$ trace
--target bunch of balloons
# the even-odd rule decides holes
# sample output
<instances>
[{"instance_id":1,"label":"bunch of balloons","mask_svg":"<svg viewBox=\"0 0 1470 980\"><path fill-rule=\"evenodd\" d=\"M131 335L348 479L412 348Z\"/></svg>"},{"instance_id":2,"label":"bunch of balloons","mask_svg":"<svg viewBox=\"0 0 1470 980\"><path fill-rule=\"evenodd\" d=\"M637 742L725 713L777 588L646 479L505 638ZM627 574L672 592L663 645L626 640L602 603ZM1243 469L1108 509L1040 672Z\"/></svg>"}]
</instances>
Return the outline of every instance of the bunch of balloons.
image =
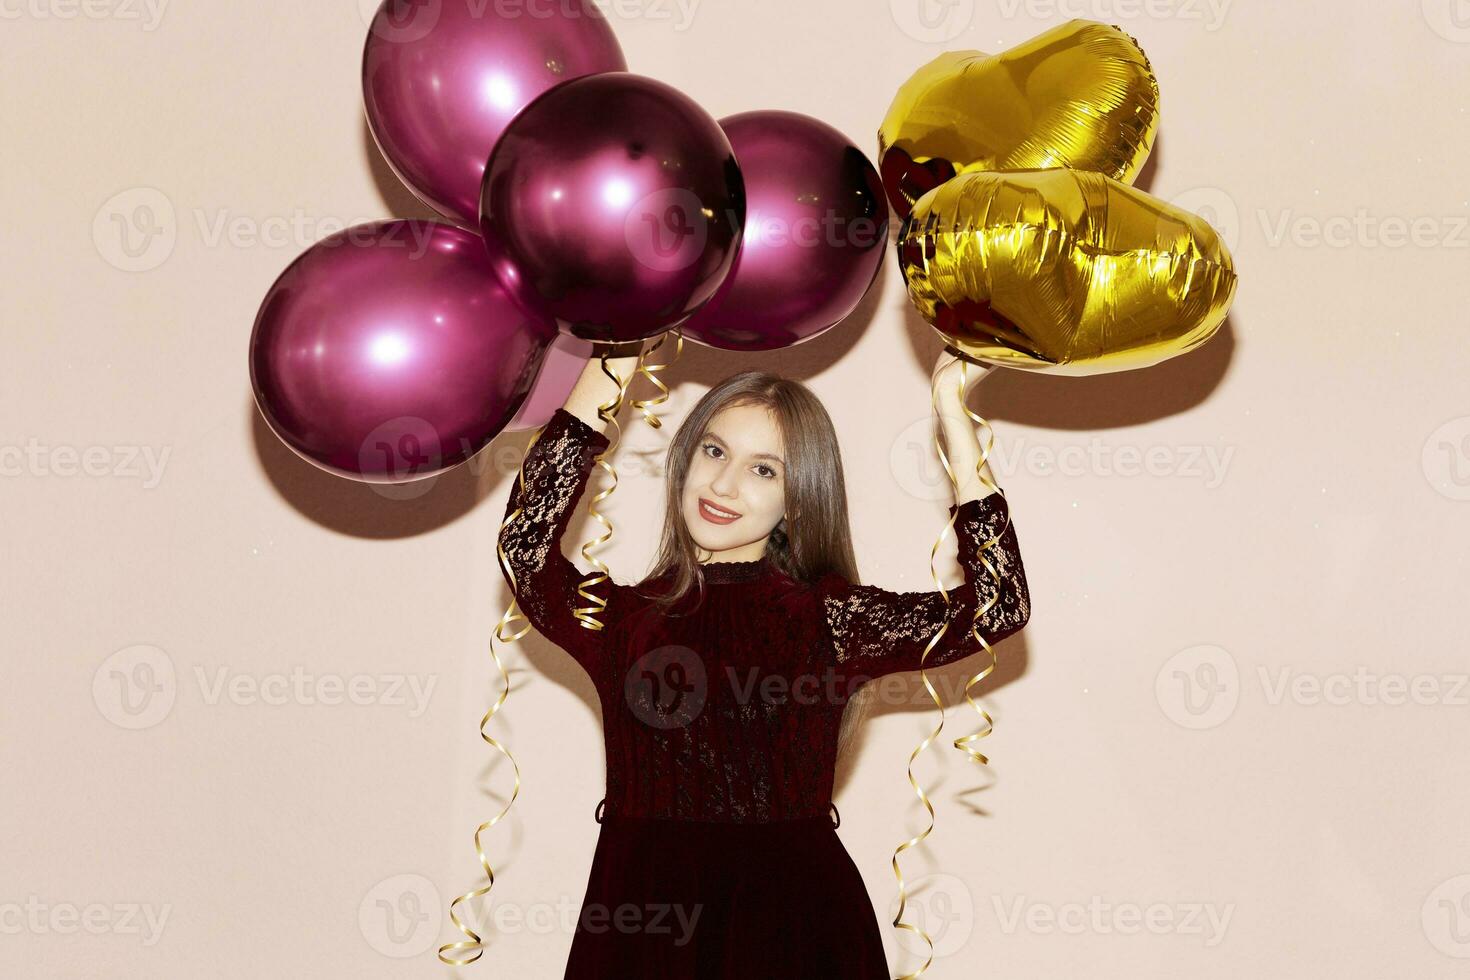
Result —
<instances>
[{"instance_id":1,"label":"bunch of balloons","mask_svg":"<svg viewBox=\"0 0 1470 980\"><path fill-rule=\"evenodd\" d=\"M1116 27L1076 18L999 55L966 50L942 54L913 75L900 89L880 129L880 169L889 200L903 218L896 247L911 302L954 350L983 363L1049 373L1087 375L1146 367L1193 349L1210 338L1227 316L1237 284L1231 255L1207 222L1131 186L1150 152L1159 121L1159 90L1150 63L1134 39Z\"/></svg>"},{"instance_id":2,"label":"bunch of balloons","mask_svg":"<svg viewBox=\"0 0 1470 980\"><path fill-rule=\"evenodd\" d=\"M751 351L790 347L828 330L853 311L876 277L887 244L888 211L877 169L844 135L817 119L787 111L750 111L716 121L686 95L659 80L631 73L596 0L570 0L542 11L464 0L384 0L370 25L361 67L367 122L393 172L444 221L386 220L349 228L310 247L281 274L261 304L250 344L250 372L257 405L274 432L300 456L330 472L364 482L398 483L429 477L466 461L503 430L543 426L598 345L649 339L670 331L720 349Z\"/></svg>"}]
</instances>

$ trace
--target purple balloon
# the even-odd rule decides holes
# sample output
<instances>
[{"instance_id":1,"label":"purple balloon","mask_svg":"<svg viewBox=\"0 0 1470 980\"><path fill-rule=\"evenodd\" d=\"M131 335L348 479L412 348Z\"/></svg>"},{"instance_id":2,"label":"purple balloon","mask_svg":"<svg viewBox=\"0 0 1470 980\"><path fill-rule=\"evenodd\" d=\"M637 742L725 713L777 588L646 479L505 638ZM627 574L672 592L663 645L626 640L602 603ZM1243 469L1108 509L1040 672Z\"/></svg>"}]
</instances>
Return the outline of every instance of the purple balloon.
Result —
<instances>
[{"instance_id":1,"label":"purple balloon","mask_svg":"<svg viewBox=\"0 0 1470 980\"><path fill-rule=\"evenodd\" d=\"M794 111L764 110L735 114L720 121L734 148L745 182L747 201L746 224L735 265L718 292L681 327L685 336L712 347L743 351L766 351L792 346L820 334L851 314L873 283L886 253L889 214L883 186L875 168L860 149L829 124Z\"/></svg>"},{"instance_id":2,"label":"purple balloon","mask_svg":"<svg viewBox=\"0 0 1470 980\"><path fill-rule=\"evenodd\" d=\"M440 222L393 220L353 226L312 245L285 270L268 291L254 324L249 353L251 380L258 408L274 432L301 457L334 474L369 483L404 483L432 476L467 460L506 427L528 394L547 346L557 337L551 323L531 316L508 295L489 268L481 239L471 232Z\"/></svg>"},{"instance_id":3,"label":"purple balloon","mask_svg":"<svg viewBox=\"0 0 1470 980\"><path fill-rule=\"evenodd\" d=\"M594 0L562 0L555 4L507 4L485 0L385 0L371 23L363 55L362 82L367 118L375 140L394 171L427 205L472 227L478 219L478 200L485 162L510 120L540 94L560 83L590 73L627 70L625 58L612 31Z\"/></svg>"},{"instance_id":4,"label":"purple balloon","mask_svg":"<svg viewBox=\"0 0 1470 980\"><path fill-rule=\"evenodd\" d=\"M481 197L481 227L497 273L527 307L551 317L561 331L594 343L645 340L679 324L717 291L733 263L745 210L744 185L734 152L720 125L689 97L663 82L624 71L577 78L546 92L511 122L488 161Z\"/></svg>"},{"instance_id":5,"label":"purple balloon","mask_svg":"<svg viewBox=\"0 0 1470 980\"><path fill-rule=\"evenodd\" d=\"M563 407L594 353L594 347L591 343L558 332L542 358L540 369L530 392L514 418L507 425L504 431L518 431L538 428L547 424L557 408Z\"/></svg>"}]
</instances>

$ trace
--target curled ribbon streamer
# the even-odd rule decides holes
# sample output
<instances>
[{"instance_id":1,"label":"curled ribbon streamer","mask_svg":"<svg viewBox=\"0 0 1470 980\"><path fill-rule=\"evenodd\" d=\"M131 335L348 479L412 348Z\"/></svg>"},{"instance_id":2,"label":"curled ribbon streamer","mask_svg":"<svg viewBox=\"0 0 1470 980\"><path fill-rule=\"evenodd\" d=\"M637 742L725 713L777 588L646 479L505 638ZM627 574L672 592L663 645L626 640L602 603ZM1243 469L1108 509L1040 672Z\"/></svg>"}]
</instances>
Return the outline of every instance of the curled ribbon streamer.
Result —
<instances>
[{"instance_id":1,"label":"curled ribbon streamer","mask_svg":"<svg viewBox=\"0 0 1470 980\"><path fill-rule=\"evenodd\" d=\"M935 827L935 810L913 774L913 763L942 731L945 718L945 705L929 679L925 663L929 654L948 628L947 616L922 652L920 659L920 676L939 713L938 725L915 748L909 758L906 773L913 790L928 813L929 825L918 834L899 844L891 859L891 866L898 882L899 906L892 925L918 934L928 945L925 962L914 972L901 975L895 980L913 980L925 973L933 961L934 940L922 927L902 921L906 904L906 892L898 858L901 853L926 839ZM986 757L963 744L988 735L993 728L993 720L969 695L970 687L995 669L994 652L979 630L978 621L998 600L999 574L988 560L985 567L997 584L997 594L991 602L975 612L970 630L986 651L991 652L992 664L966 682L966 698L986 720L987 728L982 732L956 740L954 745L982 763L987 762ZM931 550L930 575L949 608L954 603L934 568L934 559L946 533L954 526L955 515L951 515ZM990 430L989 424L964 404L963 394L967 386L968 362L961 357L960 391L962 407L968 416ZM961 486L955 475L936 431L933 438L936 451L957 495ZM983 449L975 467L975 474L985 487L1004 493L997 485L985 479L982 473L994 435ZM931 404L938 415L938 379L931 387ZM982 545L982 550L994 547L1000 538L999 534Z\"/></svg>"},{"instance_id":2,"label":"curled ribbon streamer","mask_svg":"<svg viewBox=\"0 0 1470 980\"><path fill-rule=\"evenodd\" d=\"M662 420L647 409L651 406L668 401L670 391L665 384L655 377L655 373L668 368L678 361L682 354L683 341L682 328L676 328L672 331L664 333L652 347L645 351L640 358L637 373L645 377L660 390L660 394L650 399L635 399L632 403L634 407L643 412L645 418L649 425L655 429L661 428ZM645 362L646 356L663 345L670 332L675 336L675 348L673 354L666 363L649 366Z\"/></svg>"},{"instance_id":3,"label":"curled ribbon streamer","mask_svg":"<svg viewBox=\"0 0 1470 980\"><path fill-rule=\"evenodd\" d=\"M487 878L487 883L454 898L448 908L450 920L468 939L444 945L438 949L438 960L448 965L462 966L475 962L483 955L484 945L482 938L459 918L457 907L463 902L484 896L494 887L495 875L481 842L481 835L506 815L517 798L521 783L519 767L510 751L486 731L487 724L508 698L509 690L508 676L491 639L489 646L491 657L500 676L502 688L499 697L480 720L478 733L484 741L510 761L515 774L515 784L510 798L500 812L490 819L478 825L474 833L474 843L477 856ZM495 628L494 635L504 643L514 642L531 629L531 622L521 614L515 597L517 590L514 573L503 547L497 543L497 554L503 571L511 583L512 600ZM523 619L526 625L512 635L505 632L506 626L516 619ZM501 530L520 516L525 508L518 508L502 521ZM518 488L525 490L524 456L518 471ZM473 955L461 956L446 955L466 950L473 950ZM538 441L544 430L544 425L537 433L531 445Z\"/></svg>"},{"instance_id":4,"label":"curled ribbon streamer","mask_svg":"<svg viewBox=\"0 0 1470 980\"><path fill-rule=\"evenodd\" d=\"M619 376L609 364L609 354L605 349L599 357L603 373L618 385L617 395L597 407L598 416L615 430L607 447L595 457L595 463L612 476L612 484L589 499L589 516L606 526L606 534L583 543L580 549L582 555L600 570L591 573L578 584L577 595L593 602L590 606L575 607L572 611L583 627L595 630L603 630L604 624L594 616L606 608L607 599L587 590L590 586L610 579L610 568L588 550L613 538L613 526L597 509L596 502L612 495L618 483L617 470L606 460L621 439L621 427L615 416L623 403L630 383L642 369L643 354L640 355L637 367L626 379Z\"/></svg>"},{"instance_id":5,"label":"curled ribbon streamer","mask_svg":"<svg viewBox=\"0 0 1470 980\"><path fill-rule=\"evenodd\" d=\"M988 764L988 758L969 744L990 735L994 728L993 718L971 696L972 688L997 668L998 661L993 648L984 637L978 626L981 619L1000 599L1000 575L992 563L984 556L984 552L995 548L1011 522L1008 508L1006 522L997 532L995 536L982 544L980 550L981 561L997 586L991 601L976 611L970 631L982 648L990 657L990 664L967 680L964 689L964 695L969 704L981 717L984 724L980 730L952 741L954 746L980 765ZM977 424L977 431L982 428L987 436L974 472L984 485L1004 496L1004 490L992 482L985 480L981 472L990 455L994 440L994 433L988 421L971 410L962 397L959 404L969 418ZM962 393L966 390L969 362L962 358L960 389Z\"/></svg>"}]
</instances>

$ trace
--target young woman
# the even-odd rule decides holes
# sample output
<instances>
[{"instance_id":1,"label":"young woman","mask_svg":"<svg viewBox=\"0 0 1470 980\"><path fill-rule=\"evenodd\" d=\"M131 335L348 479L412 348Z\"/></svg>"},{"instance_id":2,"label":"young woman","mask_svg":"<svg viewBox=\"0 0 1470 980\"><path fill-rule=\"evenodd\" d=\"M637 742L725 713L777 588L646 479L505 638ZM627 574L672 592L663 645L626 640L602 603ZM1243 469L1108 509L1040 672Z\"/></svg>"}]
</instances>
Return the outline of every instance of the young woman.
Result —
<instances>
[{"instance_id":1,"label":"young woman","mask_svg":"<svg viewBox=\"0 0 1470 980\"><path fill-rule=\"evenodd\" d=\"M1005 498L975 476L981 448L963 411L956 359L945 354L934 370L947 456L962 485L953 506L964 583L949 592L896 592L857 583L840 453L831 420L817 398L802 384L763 372L738 373L704 395L675 434L668 452L664 523L654 569L636 586L605 579L578 593L585 574L562 554L564 536L597 455L611 445L596 410L618 392L594 357L572 393L533 442L509 499L500 542L518 604L535 628L575 658L595 681L603 712L607 791L596 816L601 826L565 980L888 979L879 925L858 870L836 834L832 798L836 759L858 712L844 713L863 681L919 668L921 654L942 623L948 627L924 664L935 667L981 650L970 631L976 610L991 604L976 625L992 645L1022 628L1029 617L1029 594ZM630 377L637 357L609 358L620 379ZM983 561L999 572L998 587Z\"/></svg>"}]
</instances>

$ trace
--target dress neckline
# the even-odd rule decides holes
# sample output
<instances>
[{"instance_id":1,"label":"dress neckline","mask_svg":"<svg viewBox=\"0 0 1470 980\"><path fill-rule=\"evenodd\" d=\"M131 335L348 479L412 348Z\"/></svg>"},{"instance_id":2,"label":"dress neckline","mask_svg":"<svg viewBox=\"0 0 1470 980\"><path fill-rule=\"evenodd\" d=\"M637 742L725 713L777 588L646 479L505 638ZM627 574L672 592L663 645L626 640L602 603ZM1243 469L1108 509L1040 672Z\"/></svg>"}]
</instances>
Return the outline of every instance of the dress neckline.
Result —
<instances>
[{"instance_id":1,"label":"dress neckline","mask_svg":"<svg viewBox=\"0 0 1470 980\"><path fill-rule=\"evenodd\" d=\"M753 580L759 578L772 566L767 555L759 559L744 561L723 561L700 564L706 584L718 584Z\"/></svg>"}]
</instances>

